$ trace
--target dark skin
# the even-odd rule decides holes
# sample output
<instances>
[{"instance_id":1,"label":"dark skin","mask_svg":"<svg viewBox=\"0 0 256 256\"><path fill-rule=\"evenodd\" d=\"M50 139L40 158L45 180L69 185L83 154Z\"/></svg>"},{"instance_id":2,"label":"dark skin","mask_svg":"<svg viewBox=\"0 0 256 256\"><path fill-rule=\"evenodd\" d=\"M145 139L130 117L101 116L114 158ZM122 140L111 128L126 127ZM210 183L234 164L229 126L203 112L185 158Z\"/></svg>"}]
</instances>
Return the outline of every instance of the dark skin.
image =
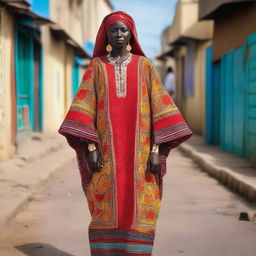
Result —
<instances>
[{"instance_id":1,"label":"dark skin","mask_svg":"<svg viewBox=\"0 0 256 256\"><path fill-rule=\"evenodd\" d=\"M116 59L117 62L121 64L128 56L129 52L126 49L126 47L129 42L131 38L131 33L129 29L125 24L120 21L117 21L111 25L107 33L108 41L109 45L110 43L113 49L111 53L111 56Z\"/></svg>"},{"instance_id":2,"label":"dark skin","mask_svg":"<svg viewBox=\"0 0 256 256\"><path fill-rule=\"evenodd\" d=\"M129 42L131 38L131 33L129 28L124 23L120 21L115 21L110 27L107 33L108 42L112 47L111 56L120 64L128 58L129 53L126 49L126 47ZM99 151L97 150L91 152L87 152L87 155L89 167L92 172L98 172L103 166ZM159 172L161 167L160 162L160 156L152 153L150 153L147 167L147 171L155 174ZM89 141L84 141L87 143L93 143L95 142Z\"/></svg>"}]
</instances>

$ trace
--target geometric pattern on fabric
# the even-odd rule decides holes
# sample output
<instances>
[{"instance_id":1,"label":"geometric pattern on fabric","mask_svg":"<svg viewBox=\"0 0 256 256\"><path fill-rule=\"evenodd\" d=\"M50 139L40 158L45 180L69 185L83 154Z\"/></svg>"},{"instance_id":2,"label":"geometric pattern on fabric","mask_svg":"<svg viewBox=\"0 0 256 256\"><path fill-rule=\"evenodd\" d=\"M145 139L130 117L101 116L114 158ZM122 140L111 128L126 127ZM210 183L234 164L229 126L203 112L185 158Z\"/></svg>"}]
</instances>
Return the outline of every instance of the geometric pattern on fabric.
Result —
<instances>
[{"instance_id":1,"label":"geometric pattern on fabric","mask_svg":"<svg viewBox=\"0 0 256 256\"><path fill-rule=\"evenodd\" d=\"M191 131L173 100L166 90L162 84L158 74L151 63L145 58L143 58L143 63L144 65L142 69L149 74L145 76L146 78L146 84L150 85L150 88L148 88L151 100L152 117L153 125L153 143L160 145L160 154L167 157L171 149L178 146L181 143L187 139L192 135L192 131Z\"/></svg>"},{"instance_id":2,"label":"geometric pattern on fabric","mask_svg":"<svg viewBox=\"0 0 256 256\"><path fill-rule=\"evenodd\" d=\"M185 122L181 122L171 126L167 127L164 128L154 132L155 143L158 144L164 143L170 141L175 140L188 134L191 132L186 123Z\"/></svg>"},{"instance_id":3,"label":"geometric pattern on fabric","mask_svg":"<svg viewBox=\"0 0 256 256\"><path fill-rule=\"evenodd\" d=\"M115 255L126 256L130 255L145 256L150 256L152 252L154 238L154 234L150 234L127 230L109 229L111 230L89 230L89 237L92 256L111 256Z\"/></svg>"},{"instance_id":4,"label":"geometric pattern on fabric","mask_svg":"<svg viewBox=\"0 0 256 256\"><path fill-rule=\"evenodd\" d=\"M83 123L78 121L71 120L65 119L67 120L64 120L60 129L59 128L59 133L63 134L67 134L75 136L89 139L96 142L99 142L99 139L97 133L89 126Z\"/></svg>"},{"instance_id":5,"label":"geometric pattern on fabric","mask_svg":"<svg viewBox=\"0 0 256 256\"><path fill-rule=\"evenodd\" d=\"M130 85L137 90L136 101L118 106L110 95L110 89L115 87L114 67L107 62L106 56L93 59L84 75L83 79L59 132L67 137L68 142L76 151L83 186L92 218L89 228L89 232L92 256L142 255L151 256L156 224L160 208L162 193L162 180L166 170L166 159L171 149L190 137L192 133L186 124L181 114L172 99L167 93L151 63L145 57L133 55L131 61L127 67L127 73L137 73L136 77L131 74L127 77L128 98ZM119 130L125 133L115 137L117 125L113 129L112 124L113 118L120 116L113 112L110 106L129 108L133 107L137 109L136 113L130 115L126 110L120 113L126 113L127 119L132 118L136 121L134 141L134 153L128 146L121 148L134 156L132 159L125 157L129 162L120 161L116 154L124 143L120 140L127 140L132 131L125 129L135 125L129 121L126 128ZM79 138L86 138L96 142L104 163L103 167L99 172L91 173L88 167L86 149ZM161 170L157 175L147 172L147 164L152 143L160 144ZM127 199L123 199L127 189L119 190L121 172L117 174L118 170L127 170L124 168L117 168L120 162L124 163L128 170L122 173L123 180L132 179L133 185L128 187L133 189L134 194L130 193L133 198L130 202L132 213L122 210L121 205L127 206ZM124 191L123 195L119 193L120 191ZM131 222L126 221L131 218ZM119 139L120 144L115 138Z\"/></svg>"}]
</instances>

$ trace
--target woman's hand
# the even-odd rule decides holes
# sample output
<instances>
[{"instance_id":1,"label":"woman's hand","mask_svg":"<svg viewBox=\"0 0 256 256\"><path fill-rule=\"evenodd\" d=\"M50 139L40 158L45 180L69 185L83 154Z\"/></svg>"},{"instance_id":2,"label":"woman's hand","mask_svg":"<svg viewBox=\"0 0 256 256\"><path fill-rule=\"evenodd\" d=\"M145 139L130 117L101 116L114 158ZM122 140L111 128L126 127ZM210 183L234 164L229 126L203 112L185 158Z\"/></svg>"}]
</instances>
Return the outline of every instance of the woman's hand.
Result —
<instances>
[{"instance_id":1,"label":"woman's hand","mask_svg":"<svg viewBox=\"0 0 256 256\"><path fill-rule=\"evenodd\" d=\"M148 161L148 166L147 170L153 174L155 174L159 172L160 172L161 168L161 160L160 155L154 154L155 153L150 153Z\"/></svg>"},{"instance_id":2,"label":"woman's hand","mask_svg":"<svg viewBox=\"0 0 256 256\"><path fill-rule=\"evenodd\" d=\"M93 151L89 151L88 154L87 159L88 157L88 163L89 167L92 172L99 172L100 170L103 166L99 151L97 149Z\"/></svg>"},{"instance_id":3,"label":"woman's hand","mask_svg":"<svg viewBox=\"0 0 256 256\"><path fill-rule=\"evenodd\" d=\"M161 171L161 158L159 154L159 145L153 144L150 155L149 156L147 170L148 171L154 174L155 174Z\"/></svg>"},{"instance_id":4,"label":"woman's hand","mask_svg":"<svg viewBox=\"0 0 256 256\"><path fill-rule=\"evenodd\" d=\"M86 151L84 151L87 157L88 165L91 172L96 172L100 171L101 168L103 168L103 164L99 151L98 151L96 146L94 142L84 138L80 138L80 142L82 143L85 150Z\"/></svg>"}]
</instances>

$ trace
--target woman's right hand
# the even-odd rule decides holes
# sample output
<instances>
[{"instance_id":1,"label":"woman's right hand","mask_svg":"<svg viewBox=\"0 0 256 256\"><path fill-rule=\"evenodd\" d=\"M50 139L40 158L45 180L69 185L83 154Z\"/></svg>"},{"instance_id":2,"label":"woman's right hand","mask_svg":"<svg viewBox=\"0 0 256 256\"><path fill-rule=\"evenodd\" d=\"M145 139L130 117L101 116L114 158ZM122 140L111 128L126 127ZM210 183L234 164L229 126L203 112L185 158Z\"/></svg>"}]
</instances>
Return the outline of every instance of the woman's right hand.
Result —
<instances>
[{"instance_id":1,"label":"woman's right hand","mask_svg":"<svg viewBox=\"0 0 256 256\"><path fill-rule=\"evenodd\" d=\"M99 172L102 167L103 167L102 160L100 154L98 150L93 150L95 151L89 151L88 154L87 159L88 157L88 163L89 167L92 172Z\"/></svg>"}]
</instances>

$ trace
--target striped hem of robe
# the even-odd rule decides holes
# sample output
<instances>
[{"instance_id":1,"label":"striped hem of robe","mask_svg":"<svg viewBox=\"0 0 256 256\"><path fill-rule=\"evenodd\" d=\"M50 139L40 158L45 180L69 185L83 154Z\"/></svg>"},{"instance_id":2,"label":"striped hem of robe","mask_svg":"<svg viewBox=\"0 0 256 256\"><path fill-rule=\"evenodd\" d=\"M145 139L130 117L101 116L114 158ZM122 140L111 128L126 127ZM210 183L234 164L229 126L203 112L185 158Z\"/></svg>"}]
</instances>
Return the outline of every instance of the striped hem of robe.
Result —
<instances>
[{"instance_id":1,"label":"striped hem of robe","mask_svg":"<svg viewBox=\"0 0 256 256\"><path fill-rule=\"evenodd\" d=\"M68 134L69 135L73 135L73 136L85 138L96 142L99 142L99 138L97 134L92 128L87 125L83 123L78 121L70 120L66 119L62 124L59 130L59 133L64 135Z\"/></svg>"},{"instance_id":2,"label":"striped hem of robe","mask_svg":"<svg viewBox=\"0 0 256 256\"><path fill-rule=\"evenodd\" d=\"M154 234L148 234L127 230L123 230L113 229L111 230L89 230L89 237L92 256L114 256L112 255L119 256L150 256L152 252L153 245L154 239Z\"/></svg>"},{"instance_id":3,"label":"striped hem of robe","mask_svg":"<svg viewBox=\"0 0 256 256\"><path fill-rule=\"evenodd\" d=\"M154 131L155 143L155 144L159 144L167 142L174 143L175 145L175 141L176 139L178 143L176 144L180 144L183 140L185 140L192 135L192 133L185 122L183 122L163 128L157 131Z\"/></svg>"}]
</instances>

